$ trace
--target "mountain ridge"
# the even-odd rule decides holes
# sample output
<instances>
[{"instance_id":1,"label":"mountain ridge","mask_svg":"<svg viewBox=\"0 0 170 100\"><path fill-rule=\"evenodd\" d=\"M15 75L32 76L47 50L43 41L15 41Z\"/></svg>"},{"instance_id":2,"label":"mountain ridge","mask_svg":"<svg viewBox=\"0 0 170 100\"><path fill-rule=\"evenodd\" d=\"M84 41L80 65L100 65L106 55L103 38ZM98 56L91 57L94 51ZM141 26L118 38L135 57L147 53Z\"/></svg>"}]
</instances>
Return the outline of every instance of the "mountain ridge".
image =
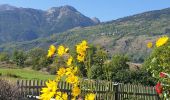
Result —
<instances>
[{"instance_id":1,"label":"mountain ridge","mask_svg":"<svg viewBox=\"0 0 170 100\"><path fill-rule=\"evenodd\" d=\"M87 17L79 12L73 7L67 5L65 6L57 7L53 7L49 9L44 11L42 10L37 10L37 9L17 7L9 5L0 5L0 35L2 36L0 39L0 44L5 43L16 41L27 41L36 39L36 38L49 36L51 34L65 31L72 28L77 27L81 27L90 26L98 24L91 19Z\"/></svg>"},{"instance_id":2,"label":"mountain ridge","mask_svg":"<svg viewBox=\"0 0 170 100\"><path fill-rule=\"evenodd\" d=\"M137 18L139 15L141 18L141 15L146 15L148 13L155 13L156 12L157 13L162 13L163 10L164 14L166 12L170 12L170 7L166 8L165 8L157 10L153 10L142 12L139 13L126 16L112 20L104 22L101 24L106 24L118 22L124 21L128 20L128 22L130 18L133 19L133 18ZM162 12L160 12L160 11L161 11Z\"/></svg>"}]
</instances>

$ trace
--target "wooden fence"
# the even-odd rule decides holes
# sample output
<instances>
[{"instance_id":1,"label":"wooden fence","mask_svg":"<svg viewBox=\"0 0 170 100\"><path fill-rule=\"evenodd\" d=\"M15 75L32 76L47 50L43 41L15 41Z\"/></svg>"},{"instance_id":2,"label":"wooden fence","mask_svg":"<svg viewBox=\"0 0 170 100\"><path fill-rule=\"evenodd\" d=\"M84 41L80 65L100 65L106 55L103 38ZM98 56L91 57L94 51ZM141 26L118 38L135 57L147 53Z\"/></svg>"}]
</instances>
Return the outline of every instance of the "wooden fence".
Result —
<instances>
[{"instance_id":1,"label":"wooden fence","mask_svg":"<svg viewBox=\"0 0 170 100\"><path fill-rule=\"evenodd\" d=\"M140 85L122 84L111 82L101 81L87 80L83 80L80 85L82 94L83 97L86 94L91 92L96 93L96 100L159 100L159 98L156 92L155 91L154 87L148 87ZM41 88L45 86L45 81L39 80L19 80L18 79L17 84L20 88L21 92L21 95L26 98L28 97L35 98L40 95ZM65 82L61 82L58 84L58 88L59 86L61 92L65 92L70 96L68 96L69 98L67 99L71 100L71 85Z\"/></svg>"},{"instance_id":2,"label":"wooden fence","mask_svg":"<svg viewBox=\"0 0 170 100\"><path fill-rule=\"evenodd\" d=\"M116 92L118 94L115 100L130 100L128 99L133 100L160 100L160 99L155 90L155 87L144 86L140 85L126 84L119 84L119 85L115 87L117 87Z\"/></svg>"}]
</instances>

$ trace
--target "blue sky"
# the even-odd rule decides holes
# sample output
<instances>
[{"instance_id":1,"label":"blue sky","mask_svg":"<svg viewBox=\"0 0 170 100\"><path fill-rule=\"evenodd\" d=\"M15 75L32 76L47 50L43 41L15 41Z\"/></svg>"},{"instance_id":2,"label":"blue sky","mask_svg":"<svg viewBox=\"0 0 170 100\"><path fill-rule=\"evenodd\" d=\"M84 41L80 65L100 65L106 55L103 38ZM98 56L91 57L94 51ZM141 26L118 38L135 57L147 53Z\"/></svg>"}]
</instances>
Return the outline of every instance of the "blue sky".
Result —
<instances>
[{"instance_id":1,"label":"blue sky","mask_svg":"<svg viewBox=\"0 0 170 100\"><path fill-rule=\"evenodd\" d=\"M116 19L127 16L152 10L157 10L170 7L170 0L0 0L0 4L8 4L13 5L18 7L33 8L39 9L46 10L51 7L56 7L64 5L70 5L74 7L79 11L85 15L89 17L96 17L100 19L102 21L107 21Z\"/></svg>"}]
</instances>

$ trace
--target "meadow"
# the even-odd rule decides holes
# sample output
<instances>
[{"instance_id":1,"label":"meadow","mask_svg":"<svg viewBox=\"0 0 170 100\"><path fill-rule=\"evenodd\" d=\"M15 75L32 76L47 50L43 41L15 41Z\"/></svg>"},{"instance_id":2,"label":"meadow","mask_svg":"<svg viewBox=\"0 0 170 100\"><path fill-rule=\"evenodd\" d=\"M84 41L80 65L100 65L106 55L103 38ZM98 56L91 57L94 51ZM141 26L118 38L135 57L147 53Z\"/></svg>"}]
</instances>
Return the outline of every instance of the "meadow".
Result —
<instances>
[{"instance_id":1,"label":"meadow","mask_svg":"<svg viewBox=\"0 0 170 100\"><path fill-rule=\"evenodd\" d=\"M0 74L1 76L0 77L2 78L13 79L11 80L15 79L14 80L20 79L35 80L44 80L53 79L56 77L53 75L49 75L49 74L38 71L33 70L29 69L13 69L5 68L1 68L0 70Z\"/></svg>"}]
</instances>

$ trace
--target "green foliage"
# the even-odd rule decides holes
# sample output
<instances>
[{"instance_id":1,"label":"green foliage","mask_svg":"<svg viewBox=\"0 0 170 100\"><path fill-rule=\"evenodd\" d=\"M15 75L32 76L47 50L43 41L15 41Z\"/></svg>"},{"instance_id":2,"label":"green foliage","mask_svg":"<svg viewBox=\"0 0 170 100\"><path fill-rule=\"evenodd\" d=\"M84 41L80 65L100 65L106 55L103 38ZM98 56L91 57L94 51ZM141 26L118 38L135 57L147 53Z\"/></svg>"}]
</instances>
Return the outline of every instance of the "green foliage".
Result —
<instances>
[{"instance_id":1,"label":"green foliage","mask_svg":"<svg viewBox=\"0 0 170 100\"><path fill-rule=\"evenodd\" d=\"M121 55L114 55L111 60L107 60L107 59L105 60L102 66L100 66L100 64L93 65L91 69L92 71L92 78L97 79L112 81L116 82L125 83L133 83L138 84L149 85L153 86L155 84L155 80L156 79L152 78L151 74L146 71L147 70L142 69L134 71L132 71L129 69L129 65L127 63L129 60L127 56Z\"/></svg>"},{"instance_id":2,"label":"green foliage","mask_svg":"<svg viewBox=\"0 0 170 100\"><path fill-rule=\"evenodd\" d=\"M115 69L115 71L118 70L124 70L129 69L129 65L127 63L129 60L127 56L121 55L117 54L119 55L115 55L112 57L111 64L111 65L114 71Z\"/></svg>"},{"instance_id":3,"label":"green foliage","mask_svg":"<svg viewBox=\"0 0 170 100\"><path fill-rule=\"evenodd\" d=\"M23 51L19 51L15 50L13 53L12 57L13 61L16 65L20 67L24 67L24 64L27 57L24 53Z\"/></svg>"},{"instance_id":4,"label":"green foliage","mask_svg":"<svg viewBox=\"0 0 170 100\"><path fill-rule=\"evenodd\" d=\"M158 47L154 48L153 52L151 54L149 58L145 61L144 66L145 69L149 71L148 72L152 74L152 75L156 80L158 83L156 85L156 90L159 95L161 99L166 99L168 100L170 98L170 94L169 90L170 86L169 83L170 85L170 73L169 75L170 69L170 42L169 40L164 42L165 41L159 41L162 37L159 39L158 39L157 43L162 43L162 45Z\"/></svg>"},{"instance_id":5,"label":"green foliage","mask_svg":"<svg viewBox=\"0 0 170 100\"><path fill-rule=\"evenodd\" d=\"M106 78L106 77L103 70L100 66L94 65L91 67L91 72L92 70L91 75L92 79L105 80Z\"/></svg>"},{"instance_id":6,"label":"green foliage","mask_svg":"<svg viewBox=\"0 0 170 100\"><path fill-rule=\"evenodd\" d=\"M125 83L131 83L131 79L130 81L131 77L130 74L132 73L128 70L121 70L119 71L118 72L113 75L115 76L112 76L114 81L116 82Z\"/></svg>"},{"instance_id":7,"label":"green foliage","mask_svg":"<svg viewBox=\"0 0 170 100\"><path fill-rule=\"evenodd\" d=\"M108 59L108 53L101 48L99 47L97 48L96 49L94 53L92 58L93 64L91 68L91 75L92 73L91 77L97 79L106 79L106 77L104 72L105 68L104 70L106 60Z\"/></svg>"},{"instance_id":8,"label":"green foliage","mask_svg":"<svg viewBox=\"0 0 170 100\"><path fill-rule=\"evenodd\" d=\"M111 79L114 81L121 82L125 82L125 84L128 80L129 76L128 77L129 71L129 65L127 63L129 60L127 56L121 55L114 55L112 58L111 62L109 66L110 66L108 71L112 71L108 73L111 73Z\"/></svg>"},{"instance_id":9,"label":"green foliage","mask_svg":"<svg viewBox=\"0 0 170 100\"><path fill-rule=\"evenodd\" d=\"M158 79L160 79L159 74L161 72L169 73L170 71L170 55L169 57L170 53L170 48L169 44L170 46L170 41L167 41L169 42L164 45L157 48L154 48L154 49L150 56L145 60L144 65L145 69L147 69L151 74L152 72L152 76Z\"/></svg>"},{"instance_id":10,"label":"green foliage","mask_svg":"<svg viewBox=\"0 0 170 100\"><path fill-rule=\"evenodd\" d=\"M57 68L58 69L60 68L53 64L51 65L47 68L47 70L48 72L53 75L56 75Z\"/></svg>"},{"instance_id":11,"label":"green foliage","mask_svg":"<svg viewBox=\"0 0 170 100\"><path fill-rule=\"evenodd\" d=\"M0 55L0 61L9 61L9 54L5 52L1 52Z\"/></svg>"},{"instance_id":12,"label":"green foliage","mask_svg":"<svg viewBox=\"0 0 170 100\"><path fill-rule=\"evenodd\" d=\"M79 75L79 76L84 77L88 77L92 78L91 74L92 75L91 69L94 64L95 61L93 59L94 56L97 48L95 46L91 45L89 45L89 47L86 52L86 55L85 62L79 62L75 60L74 63L77 64L75 65L79 67L79 73L78 71ZM74 56L72 57L77 59L77 55L75 51L73 53L71 50L71 54ZM88 66L88 71L87 69Z\"/></svg>"},{"instance_id":13,"label":"green foliage","mask_svg":"<svg viewBox=\"0 0 170 100\"><path fill-rule=\"evenodd\" d=\"M125 83L140 83L146 85L154 85L154 79L150 77L152 75L145 70L130 71L129 66L127 63L129 60L127 56L118 54L117 55L113 55L111 59L110 60L108 52L104 51L102 48L93 46L91 45L88 50L87 53L86 59L91 59L89 60L85 60L85 62L83 63L81 63L73 61L73 63L77 66L79 66L79 72L82 77L87 77L87 76L93 79L100 79L105 80L118 82ZM47 55L47 51L41 48L35 48L31 50L26 54L26 52L20 51L14 51L13 55L12 57L14 62L19 66L32 66L32 69L39 70L47 71L51 74L56 74L56 70L60 68L62 65L66 63L63 59L64 59L68 57L66 55L62 60L61 58L57 58L53 61L57 62L57 64L54 64L51 58L47 58L46 55ZM23 78L19 76L21 75L10 74L8 76L12 77ZM86 65L91 67L88 73L87 72ZM76 58L76 54L77 53L73 52L72 53L75 57L73 58Z\"/></svg>"},{"instance_id":14,"label":"green foliage","mask_svg":"<svg viewBox=\"0 0 170 100\"><path fill-rule=\"evenodd\" d=\"M30 50L28 54L29 56L30 62L29 60L31 67L32 65L32 68L36 70L40 70L42 68L46 67L53 62L52 61L51 59L46 57L46 53L47 55L46 51L41 48L35 48L31 50Z\"/></svg>"},{"instance_id":15,"label":"green foliage","mask_svg":"<svg viewBox=\"0 0 170 100\"><path fill-rule=\"evenodd\" d=\"M101 67L100 65L102 64L100 63L94 66L92 66L93 77L95 78L104 79L116 81L119 81L117 80L118 78L120 82L122 80L121 76L122 77L124 76L120 75L121 73L126 76L125 74L127 73L128 75L128 72L125 72L129 70L129 65L125 63L128 61L129 61L127 57L122 55L114 55L111 60L107 60L106 58L104 59L104 63L103 63ZM101 57L107 57L105 56L107 55L105 55ZM101 54L103 53L98 53ZM100 57L102 56L99 56Z\"/></svg>"},{"instance_id":16,"label":"green foliage","mask_svg":"<svg viewBox=\"0 0 170 100\"><path fill-rule=\"evenodd\" d=\"M108 53L102 49L101 48L97 48L97 49L93 57L93 61L94 65L100 66L102 68L104 64L104 63L108 58Z\"/></svg>"},{"instance_id":17,"label":"green foliage","mask_svg":"<svg viewBox=\"0 0 170 100\"><path fill-rule=\"evenodd\" d=\"M143 69L139 69L141 70L133 71L131 73L131 83L139 83L145 85L155 86L156 81L155 78L152 77L151 73L147 72L147 70Z\"/></svg>"},{"instance_id":18,"label":"green foliage","mask_svg":"<svg viewBox=\"0 0 170 100\"><path fill-rule=\"evenodd\" d=\"M86 53L87 53L85 62L84 63L76 62L77 66L79 66L81 76L84 77L95 78L99 77L95 75L99 75L100 72L100 76L102 73L103 75L103 68L105 60L108 58L108 55L102 48L93 46L94 45L90 45ZM101 71L99 71L98 67L99 69L100 67ZM99 74L94 74L97 73Z\"/></svg>"}]
</instances>

